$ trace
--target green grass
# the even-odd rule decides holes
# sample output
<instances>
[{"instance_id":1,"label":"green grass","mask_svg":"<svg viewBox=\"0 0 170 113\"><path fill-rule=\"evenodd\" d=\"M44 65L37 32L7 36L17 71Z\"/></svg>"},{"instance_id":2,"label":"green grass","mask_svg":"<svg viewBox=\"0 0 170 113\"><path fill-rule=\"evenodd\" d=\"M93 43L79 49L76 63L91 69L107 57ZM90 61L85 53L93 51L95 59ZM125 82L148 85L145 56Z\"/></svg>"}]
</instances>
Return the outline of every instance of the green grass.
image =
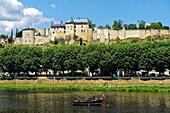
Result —
<instances>
[{"instance_id":1,"label":"green grass","mask_svg":"<svg viewBox=\"0 0 170 113\"><path fill-rule=\"evenodd\" d=\"M10 85L1 85L0 88L0 90L41 90L54 91L52 90L57 91L116 91L133 92L170 92L170 86L115 86L111 87L95 86L41 86L35 85L37 86L33 85L22 86Z\"/></svg>"}]
</instances>

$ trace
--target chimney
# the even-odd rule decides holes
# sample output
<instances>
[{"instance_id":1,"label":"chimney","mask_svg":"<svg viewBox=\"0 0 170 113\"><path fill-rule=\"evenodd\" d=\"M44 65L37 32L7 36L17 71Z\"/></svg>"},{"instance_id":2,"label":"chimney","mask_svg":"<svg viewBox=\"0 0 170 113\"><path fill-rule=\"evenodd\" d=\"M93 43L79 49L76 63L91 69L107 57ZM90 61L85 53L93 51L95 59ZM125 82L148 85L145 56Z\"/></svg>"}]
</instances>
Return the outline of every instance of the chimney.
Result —
<instances>
[{"instance_id":1,"label":"chimney","mask_svg":"<svg viewBox=\"0 0 170 113\"><path fill-rule=\"evenodd\" d=\"M61 24L63 24L63 21L61 21Z\"/></svg>"}]
</instances>

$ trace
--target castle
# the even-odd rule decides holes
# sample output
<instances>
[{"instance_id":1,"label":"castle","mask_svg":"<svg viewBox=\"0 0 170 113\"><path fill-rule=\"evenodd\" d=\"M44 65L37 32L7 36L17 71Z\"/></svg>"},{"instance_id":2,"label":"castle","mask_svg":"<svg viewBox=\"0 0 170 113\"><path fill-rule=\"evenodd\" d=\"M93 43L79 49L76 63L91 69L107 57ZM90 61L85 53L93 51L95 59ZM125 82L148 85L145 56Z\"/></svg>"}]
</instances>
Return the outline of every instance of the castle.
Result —
<instances>
[{"instance_id":1,"label":"castle","mask_svg":"<svg viewBox=\"0 0 170 113\"><path fill-rule=\"evenodd\" d=\"M138 30L124 30L126 29L118 30L110 30L106 28L99 29L95 29L94 31L89 27L89 23L88 19L79 19L81 18L75 19L72 18L65 23L61 22L63 21L56 23L51 22L51 26L48 30L48 31L44 28L33 30L23 30L22 33L22 37L16 37L14 41L13 45L42 45L47 44L51 41L57 40L62 43L71 44L75 42L75 36L82 39L83 40L90 43L91 42L104 43L108 44L111 40L115 40L117 38L122 39L133 38L137 38L144 39L149 36L155 36L155 35L159 36L163 36L170 35L170 30L158 29Z\"/></svg>"}]
</instances>

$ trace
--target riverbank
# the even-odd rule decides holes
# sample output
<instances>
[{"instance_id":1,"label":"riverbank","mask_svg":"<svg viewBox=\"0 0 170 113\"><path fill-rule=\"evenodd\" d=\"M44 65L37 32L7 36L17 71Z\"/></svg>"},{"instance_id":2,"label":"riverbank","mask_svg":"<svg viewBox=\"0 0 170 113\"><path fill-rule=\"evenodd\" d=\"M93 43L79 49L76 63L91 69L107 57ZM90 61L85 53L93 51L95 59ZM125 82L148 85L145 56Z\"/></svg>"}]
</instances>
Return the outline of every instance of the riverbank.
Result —
<instances>
[{"instance_id":1,"label":"riverbank","mask_svg":"<svg viewBox=\"0 0 170 113\"><path fill-rule=\"evenodd\" d=\"M114 80L110 81L106 80L83 80L85 79L79 80L64 80L66 79L58 80L41 79L33 80L19 80L15 79L17 80L0 80L0 89L3 90L9 90L13 89L20 90L46 90L65 91L129 91L140 92L138 91L145 92L170 92L170 80L164 80L158 81L160 80L155 80L143 81L138 79L124 80Z\"/></svg>"}]
</instances>

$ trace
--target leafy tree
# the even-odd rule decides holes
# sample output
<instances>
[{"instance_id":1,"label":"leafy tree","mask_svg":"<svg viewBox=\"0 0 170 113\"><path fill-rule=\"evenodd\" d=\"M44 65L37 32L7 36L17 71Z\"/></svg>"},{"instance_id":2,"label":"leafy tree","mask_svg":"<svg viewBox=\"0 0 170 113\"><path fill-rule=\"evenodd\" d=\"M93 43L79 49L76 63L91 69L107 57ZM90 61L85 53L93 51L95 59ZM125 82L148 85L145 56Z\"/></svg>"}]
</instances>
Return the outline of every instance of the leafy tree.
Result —
<instances>
[{"instance_id":1,"label":"leafy tree","mask_svg":"<svg viewBox=\"0 0 170 113\"><path fill-rule=\"evenodd\" d=\"M22 52L22 56L23 54L22 58L24 59L22 66L25 73L26 72L28 75L28 72L35 72L35 74L39 74L37 73L42 71L42 59L41 61L42 57L42 49L38 47L25 47Z\"/></svg>"},{"instance_id":2,"label":"leafy tree","mask_svg":"<svg viewBox=\"0 0 170 113\"><path fill-rule=\"evenodd\" d=\"M53 48L53 46L49 48L44 49L42 56L42 70L46 72L46 75L49 69L50 71L50 69L54 71L55 72L57 72L55 71L59 69L54 65L54 57L53 59L56 49L57 51L57 46L54 46Z\"/></svg>"},{"instance_id":3,"label":"leafy tree","mask_svg":"<svg viewBox=\"0 0 170 113\"><path fill-rule=\"evenodd\" d=\"M78 46L70 46L66 48L67 55L67 59L65 60L63 64L65 68L69 71L70 69L72 71L72 75L74 75L74 72L80 68L80 66L78 60L78 54L80 51L80 47Z\"/></svg>"},{"instance_id":4,"label":"leafy tree","mask_svg":"<svg viewBox=\"0 0 170 113\"><path fill-rule=\"evenodd\" d=\"M114 20L114 22L112 28L114 30L118 30L122 29L122 27L123 21L119 20Z\"/></svg>"},{"instance_id":5,"label":"leafy tree","mask_svg":"<svg viewBox=\"0 0 170 113\"><path fill-rule=\"evenodd\" d=\"M103 26L99 26L96 28L100 29L103 29Z\"/></svg>"},{"instance_id":6,"label":"leafy tree","mask_svg":"<svg viewBox=\"0 0 170 113\"><path fill-rule=\"evenodd\" d=\"M125 29L128 29L128 24L125 24L123 25Z\"/></svg>"},{"instance_id":7,"label":"leafy tree","mask_svg":"<svg viewBox=\"0 0 170 113\"><path fill-rule=\"evenodd\" d=\"M169 26L163 26L162 29L166 29L169 30Z\"/></svg>"},{"instance_id":8,"label":"leafy tree","mask_svg":"<svg viewBox=\"0 0 170 113\"><path fill-rule=\"evenodd\" d=\"M78 36L74 34L73 40L75 41L73 42L76 42L78 38Z\"/></svg>"},{"instance_id":9,"label":"leafy tree","mask_svg":"<svg viewBox=\"0 0 170 113\"><path fill-rule=\"evenodd\" d=\"M96 25L92 23L92 21L88 19L89 27L90 28L94 31L94 27L96 27Z\"/></svg>"},{"instance_id":10,"label":"leafy tree","mask_svg":"<svg viewBox=\"0 0 170 113\"><path fill-rule=\"evenodd\" d=\"M106 28L110 30L111 29L110 25L106 24L105 27Z\"/></svg>"},{"instance_id":11,"label":"leafy tree","mask_svg":"<svg viewBox=\"0 0 170 113\"><path fill-rule=\"evenodd\" d=\"M18 31L20 32L16 32L16 37L22 37L22 31Z\"/></svg>"},{"instance_id":12,"label":"leafy tree","mask_svg":"<svg viewBox=\"0 0 170 113\"><path fill-rule=\"evenodd\" d=\"M150 29L161 29L162 25L159 21L158 23L151 23L150 27L149 25Z\"/></svg>"},{"instance_id":13,"label":"leafy tree","mask_svg":"<svg viewBox=\"0 0 170 113\"><path fill-rule=\"evenodd\" d=\"M8 35L2 34L0 36L0 40L1 38L6 39L8 38Z\"/></svg>"},{"instance_id":14,"label":"leafy tree","mask_svg":"<svg viewBox=\"0 0 170 113\"><path fill-rule=\"evenodd\" d=\"M139 29L145 29L146 23L146 22L142 20L137 22L139 22Z\"/></svg>"},{"instance_id":15,"label":"leafy tree","mask_svg":"<svg viewBox=\"0 0 170 113\"><path fill-rule=\"evenodd\" d=\"M137 29L137 28L136 24L129 24L128 27L128 29Z\"/></svg>"}]
</instances>

